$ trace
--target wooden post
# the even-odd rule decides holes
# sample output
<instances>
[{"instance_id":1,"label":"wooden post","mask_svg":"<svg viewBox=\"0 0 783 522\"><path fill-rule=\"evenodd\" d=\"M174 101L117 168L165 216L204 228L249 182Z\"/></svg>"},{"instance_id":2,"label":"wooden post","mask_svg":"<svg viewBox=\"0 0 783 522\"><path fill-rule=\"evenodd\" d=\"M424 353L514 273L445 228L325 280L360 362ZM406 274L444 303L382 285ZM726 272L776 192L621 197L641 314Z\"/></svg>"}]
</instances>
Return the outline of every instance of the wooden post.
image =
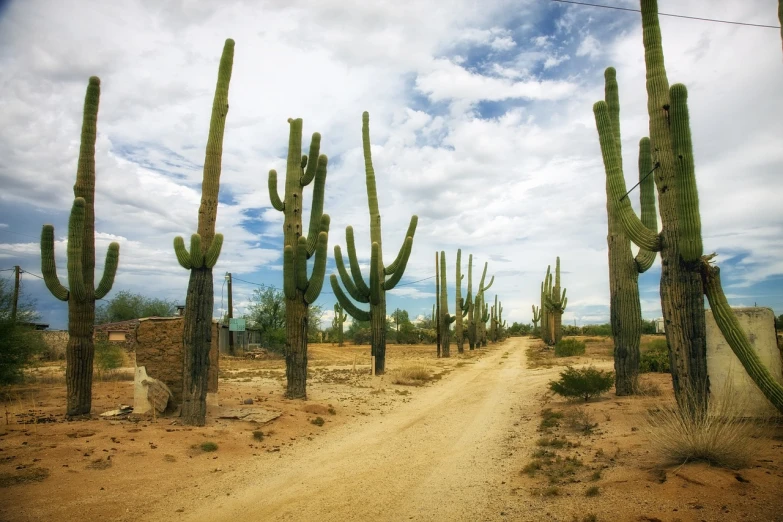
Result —
<instances>
[{"instance_id":1,"label":"wooden post","mask_svg":"<svg viewBox=\"0 0 783 522\"><path fill-rule=\"evenodd\" d=\"M229 326L233 317L232 294L232 276L231 272L226 274L227 282L228 308L228 312ZM234 356L234 333L229 327L229 353Z\"/></svg>"},{"instance_id":2,"label":"wooden post","mask_svg":"<svg viewBox=\"0 0 783 522\"><path fill-rule=\"evenodd\" d=\"M436 324L436 333L437 353L437 357L440 358L441 356L441 330L440 325L441 321L440 314L440 304L439 299L440 293L439 270L439 264L438 253L437 250L435 254L436 282Z\"/></svg>"},{"instance_id":3,"label":"wooden post","mask_svg":"<svg viewBox=\"0 0 783 522\"><path fill-rule=\"evenodd\" d=\"M20 266L16 265L18 266L14 266L15 282L13 295L12 310L12 323L16 323L17 312L19 292L20 282Z\"/></svg>"}]
</instances>

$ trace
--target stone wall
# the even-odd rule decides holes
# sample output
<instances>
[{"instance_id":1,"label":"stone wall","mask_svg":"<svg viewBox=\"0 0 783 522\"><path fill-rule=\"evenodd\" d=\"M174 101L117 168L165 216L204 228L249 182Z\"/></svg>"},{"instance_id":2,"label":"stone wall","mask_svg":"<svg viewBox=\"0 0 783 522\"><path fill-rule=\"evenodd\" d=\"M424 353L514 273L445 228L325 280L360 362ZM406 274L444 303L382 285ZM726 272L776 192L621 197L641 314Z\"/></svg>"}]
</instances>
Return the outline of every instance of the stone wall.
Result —
<instances>
[{"instance_id":1,"label":"stone wall","mask_svg":"<svg viewBox=\"0 0 783 522\"><path fill-rule=\"evenodd\" d=\"M149 318L140 320L136 332L136 365L145 367L149 376L162 381L169 387L173 395L173 399L176 404L182 403L182 388L183 354L182 339L184 324L184 317L172 317L170 318ZM216 393L218 389L219 356L218 341L218 325L213 322L212 346L210 350L210 364L208 376L208 393Z\"/></svg>"},{"instance_id":2,"label":"stone wall","mask_svg":"<svg viewBox=\"0 0 783 522\"><path fill-rule=\"evenodd\" d=\"M136 342L136 330L139 324L140 319L132 319L132 320L95 325L94 330L94 339L97 341L108 341L113 343L122 345L128 352L132 352L135 348ZM124 339L114 339L118 334L124 335Z\"/></svg>"},{"instance_id":3,"label":"stone wall","mask_svg":"<svg viewBox=\"0 0 783 522\"><path fill-rule=\"evenodd\" d=\"M711 310L706 310L707 365L710 382L710 392L713 400L720 400L729 393L737 397L749 415L760 416L772 415L776 413L775 409L758 389L724 338L716 323ZM770 370L773 376L779 383L783 384L783 365L776 337L774 322L774 313L770 308L734 308L733 311L747 337L764 365Z\"/></svg>"}]
</instances>

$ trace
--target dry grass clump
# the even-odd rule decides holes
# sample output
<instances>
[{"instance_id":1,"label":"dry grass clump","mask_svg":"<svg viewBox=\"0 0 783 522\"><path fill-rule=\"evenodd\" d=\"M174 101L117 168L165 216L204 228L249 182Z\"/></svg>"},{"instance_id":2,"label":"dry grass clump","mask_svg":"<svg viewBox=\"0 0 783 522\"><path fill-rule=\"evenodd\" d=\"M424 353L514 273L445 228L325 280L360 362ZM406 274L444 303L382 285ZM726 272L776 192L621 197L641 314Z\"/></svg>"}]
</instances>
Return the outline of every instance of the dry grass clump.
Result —
<instances>
[{"instance_id":1,"label":"dry grass clump","mask_svg":"<svg viewBox=\"0 0 783 522\"><path fill-rule=\"evenodd\" d=\"M415 386L420 386L433 379L433 376L427 367L418 365L420 366L412 366L400 369L395 372L392 382L395 384Z\"/></svg>"},{"instance_id":2,"label":"dry grass clump","mask_svg":"<svg viewBox=\"0 0 783 522\"><path fill-rule=\"evenodd\" d=\"M711 396L707 413L698 413L696 406L696 401L692 394L686 394L682 405L668 405L648 412L646 427L646 431L654 448L667 464L680 464L696 461L706 462L714 466L735 469L745 468L750 465L761 444L761 439L767 430L768 419L757 419L745 416L743 406L746 401L728 390L718 398Z\"/></svg>"}]
</instances>

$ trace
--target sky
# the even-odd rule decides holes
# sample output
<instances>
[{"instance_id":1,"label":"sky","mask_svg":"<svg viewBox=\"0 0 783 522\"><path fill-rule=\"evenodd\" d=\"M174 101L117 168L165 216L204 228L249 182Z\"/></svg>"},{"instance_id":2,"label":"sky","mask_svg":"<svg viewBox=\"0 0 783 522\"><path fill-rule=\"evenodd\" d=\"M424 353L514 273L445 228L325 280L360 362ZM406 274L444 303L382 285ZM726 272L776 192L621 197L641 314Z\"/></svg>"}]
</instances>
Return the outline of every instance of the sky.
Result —
<instances>
[{"instance_id":1,"label":"sky","mask_svg":"<svg viewBox=\"0 0 783 522\"><path fill-rule=\"evenodd\" d=\"M84 94L90 75L102 78L96 154L96 279L100 278L108 243L121 243L119 268L109 300L119 289L184 303L189 273L177 264L171 241L195 232L208 127L220 54L226 37L236 41L225 134L217 227L226 239L215 273L215 317L228 307L224 273L233 273L234 317L244 314L256 288L282 287L282 214L271 207L267 186L269 169L285 172L289 118L304 118L305 149L313 132L322 134L321 152L329 157L324 208L331 218L327 275L335 272L333 245L346 249L345 228L353 225L359 258L366 276L370 250L369 219L361 144L361 113L368 110L386 265L395 259L411 215L419 216L412 252L400 286L387 293L387 312L405 308L411 317L430 315L435 298L434 253L445 250L451 314L454 310L456 252L461 248L463 274L472 253L475 288L485 262L495 280L486 297L489 303L498 295L507 322L531 323L531 306L540 302L540 281L559 255L568 301L564 324L604 323L609 317L605 177L591 105L603 97L603 70L614 65L619 83L624 167L628 188L637 181L637 143L648 131L640 13L539 0L404 0L367 2L358 0L166 1L0 0L0 271L22 266L22 292L35 300L43 321L58 329L67 328L67 304L52 297L39 278L41 225L54 224L58 273L66 285L65 240L75 178ZM767 306L783 314L783 209L778 188L783 167L783 59L780 30L661 16L661 31L669 81L687 84L705 253L716 252L728 301L734 306ZM776 1L659 0L659 12L778 26ZM660 259L639 281L644 318L660 317ZM330 323L335 299L327 280L317 304L324 308L323 325ZM638 9L638 1L604 0L607 5ZM309 215L312 187L305 188L305 220ZM630 196L638 212L637 190Z\"/></svg>"}]
</instances>

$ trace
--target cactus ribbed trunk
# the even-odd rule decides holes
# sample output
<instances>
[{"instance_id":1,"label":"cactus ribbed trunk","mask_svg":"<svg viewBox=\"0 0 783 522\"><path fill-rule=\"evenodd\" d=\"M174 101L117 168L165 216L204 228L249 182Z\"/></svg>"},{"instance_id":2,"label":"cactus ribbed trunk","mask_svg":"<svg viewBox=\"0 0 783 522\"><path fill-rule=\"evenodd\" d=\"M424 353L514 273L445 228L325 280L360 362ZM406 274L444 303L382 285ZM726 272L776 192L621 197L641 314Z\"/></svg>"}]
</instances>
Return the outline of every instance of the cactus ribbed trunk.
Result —
<instances>
[{"instance_id":1,"label":"cactus ribbed trunk","mask_svg":"<svg viewBox=\"0 0 783 522\"><path fill-rule=\"evenodd\" d=\"M286 398L306 398L306 384L308 356L307 351L307 340L308 322L307 305L304 301L301 290L296 289L297 297L293 299L286 299L286 337L285 350L287 383L286 388Z\"/></svg>"},{"instance_id":2,"label":"cactus ribbed trunk","mask_svg":"<svg viewBox=\"0 0 783 522\"><path fill-rule=\"evenodd\" d=\"M706 411L709 388L706 357L706 331L704 309L704 292L698 260L687 262L680 255L679 240L681 225L678 219L678 193L675 160L669 128L669 85L665 68L656 0L641 0L644 49L647 68L647 86L650 139L653 157L661 164L655 173L662 227L661 272L660 290L666 337L669 348L673 385L680 404L685 404L685 395L690 394L696 407Z\"/></svg>"},{"instance_id":3,"label":"cactus ribbed trunk","mask_svg":"<svg viewBox=\"0 0 783 522\"><path fill-rule=\"evenodd\" d=\"M445 358L450 357L450 325L454 318L448 314L448 305L446 267L445 252L441 251L440 256L440 299L441 307L440 311L441 317L441 356Z\"/></svg>"},{"instance_id":4,"label":"cactus ribbed trunk","mask_svg":"<svg viewBox=\"0 0 783 522\"><path fill-rule=\"evenodd\" d=\"M456 284L455 293L455 340L460 354L464 353L464 342L463 319L463 305L461 293L461 281L463 277L461 273L461 249L458 249L457 253L456 268L456 276L455 280Z\"/></svg>"},{"instance_id":5,"label":"cactus ribbed trunk","mask_svg":"<svg viewBox=\"0 0 783 522\"><path fill-rule=\"evenodd\" d=\"M371 331L371 353L375 358L375 371L376 375L382 375L385 371L386 329L386 304L384 300L378 304L372 307L370 311Z\"/></svg>"},{"instance_id":6,"label":"cactus ribbed trunk","mask_svg":"<svg viewBox=\"0 0 783 522\"><path fill-rule=\"evenodd\" d=\"M191 270L186 299L183 338L189 341L183 354L183 399L181 413L182 422L187 425L200 426L205 425L206 413L206 397L208 386L209 354L212 344L212 313L214 301L213 290L213 277L211 268L202 267Z\"/></svg>"},{"instance_id":7,"label":"cactus ribbed trunk","mask_svg":"<svg viewBox=\"0 0 783 522\"><path fill-rule=\"evenodd\" d=\"M85 302L74 300L69 300L68 327L69 338L66 351L67 416L88 415L91 410L91 389L93 373L94 344L93 340L94 310L94 300Z\"/></svg>"}]
</instances>

